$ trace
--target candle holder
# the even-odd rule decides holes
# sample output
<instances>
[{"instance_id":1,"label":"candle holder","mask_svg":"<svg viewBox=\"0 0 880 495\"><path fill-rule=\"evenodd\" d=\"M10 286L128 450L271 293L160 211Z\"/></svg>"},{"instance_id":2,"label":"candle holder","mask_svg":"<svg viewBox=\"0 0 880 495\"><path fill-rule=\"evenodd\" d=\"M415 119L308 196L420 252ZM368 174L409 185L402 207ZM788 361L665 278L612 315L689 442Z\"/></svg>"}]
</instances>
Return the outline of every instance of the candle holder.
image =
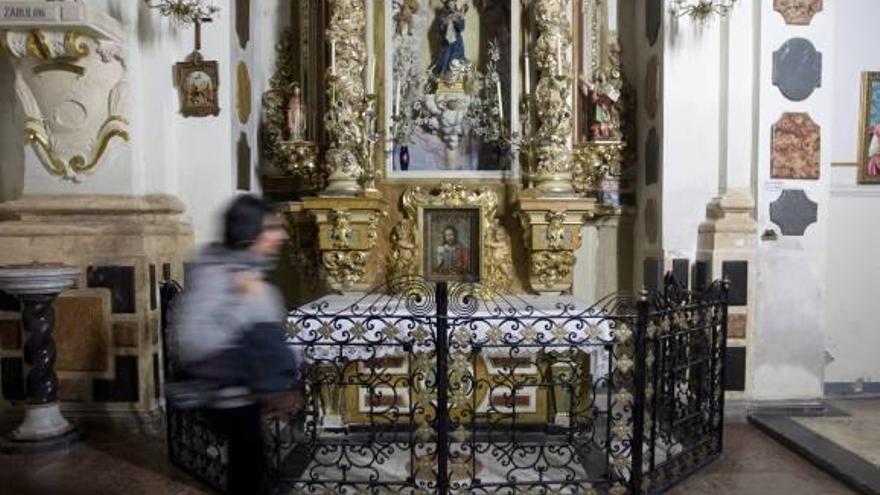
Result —
<instances>
[{"instance_id":1,"label":"candle holder","mask_svg":"<svg viewBox=\"0 0 880 495\"><path fill-rule=\"evenodd\" d=\"M377 100L376 94L371 93L364 96L362 108L360 117L363 124L363 133L361 141L361 158L363 174L363 184L365 193L369 194L378 192L376 185L376 168L374 160L376 146L382 138L382 134L376 130L377 114L376 106Z\"/></svg>"},{"instance_id":2,"label":"candle holder","mask_svg":"<svg viewBox=\"0 0 880 495\"><path fill-rule=\"evenodd\" d=\"M537 153L538 137L532 116L532 111L535 100L533 94L526 94L521 103L521 110L525 118L521 119L521 129L519 133L512 132L508 135L505 134L506 124L503 118L499 118L500 134L502 143L511 150L511 154L518 155L525 159L520 162L526 190L534 190L534 164Z\"/></svg>"}]
</instances>

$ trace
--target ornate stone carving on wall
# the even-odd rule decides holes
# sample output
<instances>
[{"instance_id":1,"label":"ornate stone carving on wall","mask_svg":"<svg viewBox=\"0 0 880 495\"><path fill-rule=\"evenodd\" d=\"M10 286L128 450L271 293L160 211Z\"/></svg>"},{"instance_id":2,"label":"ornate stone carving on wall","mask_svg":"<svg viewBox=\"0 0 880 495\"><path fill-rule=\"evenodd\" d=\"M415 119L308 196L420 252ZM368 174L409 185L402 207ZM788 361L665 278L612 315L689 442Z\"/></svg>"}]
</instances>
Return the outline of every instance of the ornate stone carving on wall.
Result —
<instances>
[{"instance_id":1,"label":"ornate stone carving on wall","mask_svg":"<svg viewBox=\"0 0 880 495\"><path fill-rule=\"evenodd\" d=\"M814 46L809 40L802 38L793 38L786 41L773 55L773 84L777 86L785 97L793 101L802 101L809 97L815 89L821 87L822 71L822 54L816 50Z\"/></svg>"},{"instance_id":2,"label":"ornate stone carving on wall","mask_svg":"<svg viewBox=\"0 0 880 495\"><path fill-rule=\"evenodd\" d=\"M771 174L772 178L793 179L818 179L820 175L820 127L814 123L808 113L784 113L772 128Z\"/></svg>"},{"instance_id":3,"label":"ornate stone carving on wall","mask_svg":"<svg viewBox=\"0 0 880 495\"><path fill-rule=\"evenodd\" d=\"M12 58L15 74L15 90L25 116L24 134L48 172L66 180L79 181L96 167L114 138L129 140L127 71L121 32L117 22L103 13L91 11L83 4L65 5L65 22L56 26L45 20L0 23L0 45ZM48 3L46 9L61 8Z\"/></svg>"},{"instance_id":4,"label":"ornate stone carving on wall","mask_svg":"<svg viewBox=\"0 0 880 495\"><path fill-rule=\"evenodd\" d=\"M774 0L774 10L780 13L784 18L786 23L792 25L809 25L815 15L823 10L823 0Z\"/></svg>"},{"instance_id":5,"label":"ornate stone carving on wall","mask_svg":"<svg viewBox=\"0 0 880 495\"><path fill-rule=\"evenodd\" d=\"M772 222L779 226L784 236L803 236L808 226L817 222L818 205L807 197L804 191L799 189L787 189L782 192L780 198L770 204L770 217Z\"/></svg>"}]
</instances>

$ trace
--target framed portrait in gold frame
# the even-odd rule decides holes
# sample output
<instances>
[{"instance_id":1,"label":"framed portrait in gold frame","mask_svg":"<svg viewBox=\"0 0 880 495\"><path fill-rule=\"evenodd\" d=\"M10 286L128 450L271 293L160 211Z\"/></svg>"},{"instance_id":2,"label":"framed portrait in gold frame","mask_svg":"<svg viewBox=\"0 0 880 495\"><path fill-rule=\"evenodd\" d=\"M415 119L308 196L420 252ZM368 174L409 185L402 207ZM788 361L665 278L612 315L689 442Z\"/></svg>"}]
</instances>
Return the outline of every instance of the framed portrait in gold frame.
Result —
<instances>
[{"instance_id":1,"label":"framed portrait in gold frame","mask_svg":"<svg viewBox=\"0 0 880 495\"><path fill-rule=\"evenodd\" d=\"M860 135L859 141L858 180L859 184L880 184L880 72L863 72L861 88L861 102L858 127Z\"/></svg>"},{"instance_id":2,"label":"framed portrait in gold frame","mask_svg":"<svg viewBox=\"0 0 880 495\"><path fill-rule=\"evenodd\" d=\"M389 285L393 288L396 281L411 276L419 276L433 282L474 283L484 288L487 295L508 292L512 282L510 274L511 254L509 235L499 223L497 216L499 203L495 190L481 188L470 189L460 184L442 183L437 190L429 191L416 186L406 190L402 196L403 217L392 232L392 247L388 269Z\"/></svg>"}]
</instances>

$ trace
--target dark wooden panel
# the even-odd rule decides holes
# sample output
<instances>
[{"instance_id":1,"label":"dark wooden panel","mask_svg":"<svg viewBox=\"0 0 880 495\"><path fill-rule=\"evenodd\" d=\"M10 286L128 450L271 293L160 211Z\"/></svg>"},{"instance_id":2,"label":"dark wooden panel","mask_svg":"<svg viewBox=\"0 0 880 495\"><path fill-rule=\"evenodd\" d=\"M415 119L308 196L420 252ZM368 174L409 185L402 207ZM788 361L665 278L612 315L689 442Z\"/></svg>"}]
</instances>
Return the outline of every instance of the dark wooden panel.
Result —
<instances>
[{"instance_id":1,"label":"dark wooden panel","mask_svg":"<svg viewBox=\"0 0 880 495\"><path fill-rule=\"evenodd\" d=\"M149 268L150 297L150 310L156 310L158 305L157 282L157 270L156 265L150 263Z\"/></svg>"},{"instance_id":2,"label":"dark wooden panel","mask_svg":"<svg viewBox=\"0 0 880 495\"><path fill-rule=\"evenodd\" d=\"M748 298L748 262L744 261L725 261L722 265L722 275L724 279L729 280L730 284L729 297L729 304L733 306L743 306L747 304Z\"/></svg>"},{"instance_id":3,"label":"dark wooden panel","mask_svg":"<svg viewBox=\"0 0 880 495\"><path fill-rule=\"evenodd\" d=\"M16 312L20 311L20 304L18 300L14 297L0 290L0 311L11 311Z\"/></svg>"},{"instance_id":4,"label":"dark wooden panel","mask_svg":"<svg viewBox=\"0 0 880 495\"><path fill-rule=\"evenodd\" d=\"M703 290L711 284L712 273L711 262L704 260L702 261L697 261L694 266L694 280L693 284L695 290Z\"/></svg>"},{"instance_id":5,"label":"dark wooden panel","mask_svg":"<svg viewBox=\"0 0 880 495\"><path fill-rule=\"evenodd\" d=\"M686 259L673 259L672 271L675 279L679 286L685 289L689 289L690 285L689 277L690 273L690 260Z\"/></svg>"},{"instance_id":6,"label":"dark wooden panel","mask_svg":"<svg viewBox=\"0 0 880 495\"><path fill-rule=\"evenodd\" d=\"M98 402L137 402L139 398L138 363L137 357L133 356L117 356L115 364L116 374L114 380L95 379L93 385L93 390L94 400Z\"/></svg>"},{"instance_id":7,"label":"dark wooden panel","mask_svg":"<svg viewBox=\"0 0 880 495\"><path fill-rule=\"evenodd\" d=\"M107 288L111 290L112 313L120 313L131 314L136 312L135 268L131 266L93 266L88 268L87 274L88 286L93 288L98 287Z\"/></svg>"},{"instance_id":8,"label":"dark wooden panel","mask_svg":"<svg viewBox=\"0 0 880 495\"><path fill-rule=\"evenodd\" d=\"M744 391L746 383L746 349L743 347L728 347L725 358L725 372L724 389L728 391Z\"/></svg>"},{"instance_id":9,"label":"dark wooden panel","mask_svg":"<svg viewBox=\"0 0 880 495\"><path fill-rule=\"evenodd\" d=\"M643 265L644 269L644 287L651 293L655 293L660 289L661 271L660 261L656 258L646 258Z\"/></svg>"},{"instance_id":10,"label":"dark wooden panel","mask_svg":"<svg viewBox=\"0 0 880 495\"><path fill-rule=\"evenodd\" d=\"M3 397L7 400L11 400L16 401L25 399L25 392L23 370L23 360L20 358L2 358L0 361L0 373L2 373L2 387Z\"/></svg>"}]
</instances>

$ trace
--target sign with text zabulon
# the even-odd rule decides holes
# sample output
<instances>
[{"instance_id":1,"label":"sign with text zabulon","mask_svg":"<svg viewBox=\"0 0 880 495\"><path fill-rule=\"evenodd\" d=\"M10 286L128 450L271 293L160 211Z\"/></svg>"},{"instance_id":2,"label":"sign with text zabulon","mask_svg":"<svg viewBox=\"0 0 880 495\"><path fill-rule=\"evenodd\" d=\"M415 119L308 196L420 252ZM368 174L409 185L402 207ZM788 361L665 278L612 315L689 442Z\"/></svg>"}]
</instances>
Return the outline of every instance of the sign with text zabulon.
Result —
<instances>
[{"instance_id":1,"label":"sign with text zabulon","mask_svg":"<svg viewBox=\"0 0 880 495\"><path fill-rule=\"evenodd\" d=\"M19 21L23 22L42 21L56 21L61 19L62 7L61 3L35 2L0 2L0 21Z\"/></svg>"}]
</instances>

